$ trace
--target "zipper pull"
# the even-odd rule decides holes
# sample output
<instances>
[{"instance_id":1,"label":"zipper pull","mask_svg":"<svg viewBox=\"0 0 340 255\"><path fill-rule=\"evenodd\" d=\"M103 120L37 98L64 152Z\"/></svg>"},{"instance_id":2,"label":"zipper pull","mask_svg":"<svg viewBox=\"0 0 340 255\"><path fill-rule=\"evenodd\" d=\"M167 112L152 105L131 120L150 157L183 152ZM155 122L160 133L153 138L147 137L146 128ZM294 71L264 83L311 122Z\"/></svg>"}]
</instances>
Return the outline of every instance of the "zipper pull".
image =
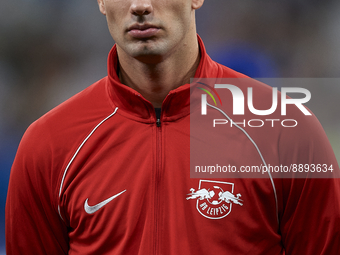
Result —
<instances>
[{"instance_id":1,"label":"zipper pull","mask_svg":"<svg viewBox=\"0 0 340 255\"><path fill-rule=\"evenodd\" d=\"M157 119L156 122L157 127L161 127L161 120L159 119Z\"/></svg>"}]
</instances>

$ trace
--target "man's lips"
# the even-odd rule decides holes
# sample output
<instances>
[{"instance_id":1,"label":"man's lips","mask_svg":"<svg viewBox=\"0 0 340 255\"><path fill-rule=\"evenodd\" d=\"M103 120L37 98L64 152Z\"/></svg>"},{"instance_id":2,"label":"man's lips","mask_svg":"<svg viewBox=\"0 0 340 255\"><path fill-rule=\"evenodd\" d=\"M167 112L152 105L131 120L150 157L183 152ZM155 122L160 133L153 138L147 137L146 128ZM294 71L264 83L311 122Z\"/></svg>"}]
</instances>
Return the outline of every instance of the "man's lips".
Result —
<instances>
[{"instance_id":1,"label":"man's lips","mask_svg":"<svg viewBox=\"0 0 340 255\"><path fill-rule=\"evenodd\" d=\"M147 38L155 36L160 29L160 28L155 26L146 24L147 25L135 25L131 26L128 30L128 34L135 38L141 39L143 38Z\"/></svg>"}]
</instances>

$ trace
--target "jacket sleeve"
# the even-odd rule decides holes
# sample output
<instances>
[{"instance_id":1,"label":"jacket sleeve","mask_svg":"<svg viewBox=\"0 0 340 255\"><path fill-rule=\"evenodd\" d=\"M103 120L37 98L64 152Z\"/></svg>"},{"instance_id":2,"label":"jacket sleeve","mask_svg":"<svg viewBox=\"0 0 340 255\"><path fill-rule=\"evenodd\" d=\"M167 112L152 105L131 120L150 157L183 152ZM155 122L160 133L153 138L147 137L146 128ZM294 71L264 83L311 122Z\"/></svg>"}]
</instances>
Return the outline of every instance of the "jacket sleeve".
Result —
<instances>
[{"instance_id":1,"label":"jacket sleeve","mask_svg":"<svg viewBox=\"0 0 340 255\"><path fill-rule=\"evenodd\" d=\"M19 254L33 254L37 255L44 254L68 254L68 241L67 228L59 216L57 211L56 188L59 173L53 171L52 146L48 141L48 133L41 132L37 129L31 126L25 134L19 146L11 171L9 186L6 204L6 250L8 255Z\"/></svg>"},{"instance_id":2,"label":"jacket sleeve","mask_svg":"<svg viewBox=\"0 0 340 255\"><path fill-rule=\"evenodd\" d=\"M303 121L299 122L299 128L295 129L289 129L281 136L281 159L285 165L293 164L300 164L306 168L319 167L327 167L327 172L316 173L309 172L305 178L282 179L282 193L283 207L280 224L280 229L282 236L282 242L286 251L286 255L296 255L300 254L309 255L337 255L340 251L340 190L339 167L333 151L326 135L321 125L315 117L308 117L307 121Z\"/></svg>"},{"instance_id":3,"label":"jacket sleeve","mask_svg":"<svg viewBox=\"0 0 340 255\"><path fill-rule=\"evenodd\" d=\"M311 255L337 255L340 251L340 205L339 198L340 192L339 183L339 179L296 179L291 181L284 180L288 195L286 203L285 209L281 223L282 241L286 251L286 255L296 255L300 254Z\"/></svg>"}]
</instances>

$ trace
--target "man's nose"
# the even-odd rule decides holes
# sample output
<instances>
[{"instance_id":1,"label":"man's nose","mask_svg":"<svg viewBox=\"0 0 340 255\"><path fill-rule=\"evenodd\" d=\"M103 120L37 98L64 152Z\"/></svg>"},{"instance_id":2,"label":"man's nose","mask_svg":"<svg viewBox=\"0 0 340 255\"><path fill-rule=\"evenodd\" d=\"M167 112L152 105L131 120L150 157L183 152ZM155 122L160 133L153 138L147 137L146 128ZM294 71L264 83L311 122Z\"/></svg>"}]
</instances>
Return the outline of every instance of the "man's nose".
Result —
<instances>
[{"instance_id":1,"label":"man's nose","mask_svg":"<svg viewBox=\"0 0 340 255\"><path fill-rule=\"evenodd\" d=\"M132 3L130 9L132 14L139 16L151 14L150 13L153 11L152 0L132 0Z\"/></svg>"}]
</instances>

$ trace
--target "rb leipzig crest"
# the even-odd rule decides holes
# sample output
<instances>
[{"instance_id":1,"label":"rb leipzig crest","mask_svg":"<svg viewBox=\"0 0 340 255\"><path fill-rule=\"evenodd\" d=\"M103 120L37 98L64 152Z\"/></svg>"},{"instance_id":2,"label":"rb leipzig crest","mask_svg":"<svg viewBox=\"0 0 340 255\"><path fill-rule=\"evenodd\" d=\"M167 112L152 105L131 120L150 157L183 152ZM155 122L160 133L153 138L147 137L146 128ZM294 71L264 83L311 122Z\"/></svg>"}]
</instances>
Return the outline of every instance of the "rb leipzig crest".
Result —
<instances>
[{"instance_id":1,"label":"rb leipzig crest","mask_svg":"<svg viewBox=\"0 0 340 255\"><path fill-rule=\"evenodd\" d=\"M187 194L188 195L187 200L192 199L197 199L196 207L199 213L205 217L211 219L220 219L226 217L230 213L232 208L232 204L243 205L243 200L240 200L241 194L234 195L234 183L216 181L204 180L200 180L199 187L197 191L193 188L190 189L191 193Z\"/></svg>"}]
</instances>

